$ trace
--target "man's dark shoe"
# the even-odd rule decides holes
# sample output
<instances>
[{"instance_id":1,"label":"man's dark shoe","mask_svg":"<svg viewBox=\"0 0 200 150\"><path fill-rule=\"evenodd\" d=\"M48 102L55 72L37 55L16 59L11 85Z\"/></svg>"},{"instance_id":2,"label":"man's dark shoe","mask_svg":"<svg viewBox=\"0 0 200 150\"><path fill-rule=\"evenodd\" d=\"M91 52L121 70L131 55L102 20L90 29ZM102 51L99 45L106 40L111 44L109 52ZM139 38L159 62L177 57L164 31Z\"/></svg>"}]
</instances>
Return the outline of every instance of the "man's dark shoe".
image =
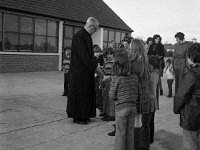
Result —
<instances>
[{"instance_id":1,"label":"man's dark shoe","mask_svg":"<svg viewBox=\"0 0 200 150\"><path fill-rule=\"evenodd\" d=\"M172 95L168 95L167 97L170 98L168 97L172 97Z\"/></svg>"},{"instance_id":2,"label":"man's dark shoe","mask_svg":"<svg viewBox=\"0 0 200 150\"><path fill-rule=\"evenodd\" d=\"M76 119L74 117L73 122L75 123L83 125L87 125L88 124L86 120Z\"/></svg>"},{"instance_id":3,"label":"man's dark shoe","mask_svg":"<svg viewBox=\"0 0 200 150\"><path fill-rule=\"evenodd\" d=\"M92 119L88 118L84 120L87 122L90 122L91 120Z\"/></svg>"},{"instance_id":4,"label":"man's dark shoe","mask_svg":"<svg viewBox=\"0 0 200 150\"><path fill-rule=\"evenodd\" d=\"M99 116L102 117L106 116L106 114L102 112L100 112Z\"/></svg>"},{"instance_id":5,"label":"man's dark shoe","mask_svg":"<svg viewBox=\"0 0 200 150\"><path fill-rule=\"evenodd\" d=\"M149 150L151 148L141 148L141 150Z\"/></svg>"},{"instance_id":6,"label":"man's dark shoe","mask_svg":"<svg viewBox=\"0 0 200 150\"><path fill-rule=\"evenodd\" d=\"M115 121L115 117L113 116L108 116L101 119L104 121Z\"/></svg>"},{"instance_id":7,"label":"man's dark shoe","mask_svg":"<svg viewBox=\"0 0 200 150\"><path fill-rule=\"evenodd\" d=\"M163 90L160 90L160 95L163 95Z\"/></svg>"},{"instance_id":8,"label":"man's dark shoe","mask_svg":"<svg viewBox=\"0 0 200 150\"><path fill-rule=\"evenodd\" d=\"M67 92L63 92L62 96L68 96L68 93Z\"/></svg>"},{"instance_id":9,"label":"man's dark shoe","mask_svg":"<svg viewBox=\"0 0 200 150\"><path fill-rule=\"evenodd\" d=\"M115 136L116 130L112 130L114 131L108 133L108 136Z\"/></svg>"},{"instance_id":10,"label":"man's dark shoe","mask_svg":"<svg viewBox=\"0 0 200 150\"><path fill-rule=\"evenodd\" d=\"M103 115L102 119L101 117L102 120L108 117L110 115L104 114Z\"/></svg>"}]
</instances>

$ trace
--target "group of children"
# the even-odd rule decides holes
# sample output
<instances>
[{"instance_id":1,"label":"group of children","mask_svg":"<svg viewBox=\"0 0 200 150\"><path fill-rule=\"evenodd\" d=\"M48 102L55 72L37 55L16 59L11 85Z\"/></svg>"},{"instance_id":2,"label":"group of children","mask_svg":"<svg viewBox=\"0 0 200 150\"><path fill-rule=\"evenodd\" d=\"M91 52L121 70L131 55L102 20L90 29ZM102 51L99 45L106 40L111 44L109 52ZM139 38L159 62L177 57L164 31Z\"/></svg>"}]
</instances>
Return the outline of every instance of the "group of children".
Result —
<instances>
[{"instance_id":1,"label":"group of children","mask_svg":"<svg viewBox=\"0 0 200 150\"><path fill-rule=\"evenodd\" d=\"M103 121L115 121L116 119L116 124L113 124L114 130L107 134L111 136L116 136L117 149L122 149L119 147L126 146L131 147L126 149L132 149L134 143L130 140L128 145L120 143L120 140L122 143L123 134L128 134L129 138L130 139L134 137L134 126L138 124L140 128L142 125L142 121L140 124L141 114L139 118L139 124L136 119L138 116L138 111L136 105L138 105L141 95L142 88L140 76L134 71L130 71L132 70L131 61L129 61L129 54L128 49L131 41L130 40L124 40L125 45L116 50L112 48L106 48L103 54L101 48L97 45L93 45L94 55L96 60L101 68L102 73L95 73L96 91L96 106L100 111L100 115ZM159 60L151 56L148 61L149 65L150 76L149 81L150 81L148 86L150 91L149 96L151 103L152 107L148 114L152 113L151 118L150 115L146 115L147 121L149 117L150 119L150 123L143 121L144 126L148 125L152 122L154 127L154 118L155 112L158 108L158 102L156 98L156 88L159 82ZM64 78L64 89L63 96L67 96L68 92L68 74L70 62L70 56L71 52L69 48L65 50L66 57L63 62ZM167 60L166 70L167 76L170 76L170 73L173 74L172 69L170 65L170 59ZM169 78L169 89L172 84L173 80ZM145 56L138 56L138 60L143 59L139 57L144 57ZM170 90L168 95L172 94ZM151 145L147 144L147 148ZM128 133L124 131L127 129ZM140 53L140 48L138 54ZM146 134L145 132L142 134Z\"/></svg>"},{"instance_id":2,"label":"group of children","mask_svg":"<svg viewBox=\"0 0 200 150\"><path fill-rule=\"evenodd\" d=\"M95 74L96 86L96 93L97 107L100 111L100 115L103 121L114 121L117 123L113 125L115 130L108 135L115 136L115 150L131 150L135 149L140 150L149 150L154 140L154 121L155 111L159 109L158 96L158 90L160 74L159 58L152 56L147 57L145 50L144 43L139 39L134 39L129 42L126 48L123 46L115 50L112 48L108 48L102 53L101 49L98 45L94 45L94 55L96 60L101 68L102 69ZM195 124L191 128L195 126L195 131L190 131L190 124L185 127L183 123L187 120L182 120L181 124L184 128L185 136L192 146L196 147L197 140L196 140L199 135L199 131L200 121L196 120ZM172 97L172 86L174 78L174 72L170 57L166 61L166 65L164 72L166 73L169 92L167 97ZM200 44L190 51L191 60L196 64L193 66L199 74L200 53L196 49L200 50ZM66 60L63 67L65 71L65 89L63 95L67 96L68 84L68 72L70 61L70 50L66 50ZM181 113L181 108L185 102L186 104L185 97L181 96L181 86L175 98L175 102L174 113ZM189 117L196 117L200 119L200 110L195 110L197 113ZM199 84L195 85L195 81L191 88L199 93L196 89L200 88ZM187 84L183 90L190 90L185 92L185 94L193 94L191 89L188 89ZM200 107L199 99L195 99L196 106ZM183 82L188 82L188 79L183 79ZM182 101L181 106L178 101ZM136 129L140 129L138 133ZM194 53L199 56L194 56ZM200 78L196 77L197 81ZM193 83L187 83L192 85ZM183 117L188 117L187 115Z\"/></svg>"},{"instance_id":3,"label":"group of children","mask_svg":"<svg viewBox=\"0 0 200 150\"><path fill-rule=\"evenodd\" d=\"M102 73L98 76L97 74L95 78L96 80L96 92L97 98L96 96L97 103L97 107L100 111L100 116L101 116L103 121L113 121L115 120L114 113L115 115L114 108L114 101L111 101L108 96L108 94L110 87L111 79L112 69L114 62L114 49L112 48L107 48L101 56L100 54L97 58L95 54L95 57L98 61L100 66L101 66L103 75ZM104 61L103 62L101 65L98 58L102 57ZM94 53L96 53L97 46L99 50L100 48L100 47L95 45L94 48Z\"/></svg>"},{"instance_id":4,"label":"group of children","mask_svg":"<svg viewBox=\"0 0 200 150\"><path fill-rule=\"evenodd\" d=\"M148 57L149 79L148 77L149 83L144 85L148 85L149 95L149 108L147 112L142 115L143 117L139 117L141 112L139 110L138 104L141 103L142 95L143 86L141 82L142 78L140 76L137 72L133 71L135 68L131 65L132 63L129 58L130 53L128 49L132 48L126 48L122 47L115 50L114 52L112 48L105 50L106 58L104 64L102 67L103 73L104 71L104 76L101 81L96 83L100 85L96 87L102 88L101 93L101 99L103 107L99 107L101 112L99 116L103 116L102 121L112 121L116 120L116 124L114 124L114 131L107 134L111 136L115 136L115 149L118 150L127 149L125 150L134 149L138 149L134 142L135 131L135 127L141 128L138 147L143 150L146 150L150 148L150 144L153 143L154 133L154 120L155 112L159 107L158 100L156 96L158 91L156 90L159 85L159 70L160 66L159 60L155 57ZM173 82L173 74L173 70L171 64L171 60L167 58L165 71L167 75L168 81L167 79L169 89ZM145 54L145 50L143 50L144 53L138 56L134 61L140 60ZM169 90L169 98L172 96L172 90ZM142 44L141 40L136 39L135 45L138 41ZM137 49L139 54L142 49ZM130 43L128 40L127 42L129 45ZM109 63L108 67L105 66Z\"/></svg>"},{"instance_id":5,"label":"group of children","mask_svg":"<svg viewBox=\"0 0 200 150\"><path fill-rule=\"evenodd\" d=\"M106 58L102 67L104 73L104 77L95 77L101 79L97 81L97 97L101 91L101 101L102 107L97 106L100 110L100 115L103 121L112 121L116 120L116 124L113 125L115 130L108 134L111 136L115 136L115 150L121 150L125 149L128 150L137 149L135 145L134 138L135 127L143 128L140 132L140 141L144 141L138 146L142 149L149 149L151 143L150 138L151 135L146 132L150 132L150 123L154 124L154 118L155 112L158 108L158 103L156 97L156 87L158 86L159 78L158 63L156 58L149 58L149 62L145 55L145 49L143 44L141 40L135 38L135 42L132 50L135 52L130 52L129 48L122 47L118 49L114 50L111 48L106 49L105 53L107 57ZM147 99L145 93L150 100L150 102L144 102L149 103L148 110L143 103L143 99ZM143 63L145 63L146 67L141 67L146 71L141 70L140 68ZM144 93L144 88L148 87L148 92ZM143 78L145 73L147 77L144 81ZM130 55L132 55L132 62L130 59ZM130 45L131 41L126 41ZM143 112L145 117L141 117ZM137 47L143 46L142 49ZM99 100L98 96L96 100ZM132 65L136 63L136 65Z\"/></svg>"}]
</instances>

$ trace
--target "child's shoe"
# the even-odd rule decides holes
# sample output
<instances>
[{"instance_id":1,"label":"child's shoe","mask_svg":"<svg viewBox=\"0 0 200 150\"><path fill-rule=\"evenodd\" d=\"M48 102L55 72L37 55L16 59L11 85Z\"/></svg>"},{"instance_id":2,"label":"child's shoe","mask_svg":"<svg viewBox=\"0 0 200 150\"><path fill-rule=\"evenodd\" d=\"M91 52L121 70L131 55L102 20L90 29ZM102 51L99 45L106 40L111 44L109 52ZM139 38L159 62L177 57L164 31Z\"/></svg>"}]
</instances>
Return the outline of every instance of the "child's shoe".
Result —
<instances>
[{"instance_id":1,"label":"child's shoe","mask_svg":"<svg viewBox=\"0 0 200 150\"><path fill-rule=\"evenodd\" d=\"M160 90L160 95L163 95L163 90Z\"/></svg>"},{"instance_id":2,"label":"child's shoe","mask_svg":"<svg viewBox=\"0 0 200 150\"><path fill-rule=\"evenodd\" d=\"M172 97L172 95L167 95L168 98Z\"/></svg>"},{"instance_id":3,"label":"child's shoe","mask_svg":"<svg viewBox=\"0 0 200 150\"><path fill-rule=\"evenodd\" d=\"M102 118L103 121L115 121L115 117L113 116L108 116L110 115L107 116Z\"/></svg>"},{"instance_id":4,"label":"child's shoe","mask_svg":"<svg viewBox=\"0 0 200 150\"><path fill-rule=\"evenodd\" d=\"M108 136L115 136L116 132L116 124L113 124L114 130L113 131L108 133Z\"/></svg>"},{"instance_id":5,"label":"child's shoe","mask_svg":"<svg viewBox=\"0 0 200 150\"><path fill-rule=\"evenodd\" d=\"M108 136L115 136L116 130L112 130L114 131L108 133Z\"/></svg>"},{"instance_id":6,"label":"child's shoe","mask_svg":"<svg viewBox=\"0 0 200 150\"><path fill-rule=\"evenodd\" d=\"M101 111L100 112L99 116L102 117L106 116L106 114Z\"/></svg>"}]
</instances>

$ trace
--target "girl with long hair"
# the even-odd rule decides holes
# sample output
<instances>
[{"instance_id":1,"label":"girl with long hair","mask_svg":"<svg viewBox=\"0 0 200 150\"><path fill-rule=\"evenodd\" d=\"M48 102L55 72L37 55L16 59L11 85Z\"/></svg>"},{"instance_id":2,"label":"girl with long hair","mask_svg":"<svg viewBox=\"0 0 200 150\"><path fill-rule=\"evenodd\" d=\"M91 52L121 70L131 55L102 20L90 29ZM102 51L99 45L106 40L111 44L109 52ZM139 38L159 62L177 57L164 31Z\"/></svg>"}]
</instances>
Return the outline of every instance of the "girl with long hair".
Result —
<instances>
[{"instance_id":1,"label":"girl with long hair","mask_svg":"<svg viewBox=\"0 0 200 150\"><path fill-rule=\"evenodd\" d=\"M115 146L115 150L134 150L134 132L135 118L137 114L137 110L136 106L140 98L141 93L141 89L140 82L138 77L135 73L131 73L131 64L128 58L128 52L126 51L120 50L120 51L116 53L114 57L113 74L109 95L110 99L115 101L115 109L116 125Z\"/></svg>"},{"instance_id":2,"label":"girl with long hair","mask_svg":"<svg viewBox=\"0 0 200 150\"><path fill-rule=\"evenodd\" d=\"M142 114L142 127L140 128L135 128L135 136L138 138L135 138L135 149L149 150L151 142L152 143L153 143L154 135L154 115L151 115L150 113L153 107L151 102L150 95L150 74L148 58L145 51L145 47L143 41L140 39L133 39L131 43L130 49L129 52L129 58L131 62L131 71L132 73L136 73L138 75L141 86L142 92L141 97L137 105L137 112L141 114Z\"/></svg>"}]
</instances>

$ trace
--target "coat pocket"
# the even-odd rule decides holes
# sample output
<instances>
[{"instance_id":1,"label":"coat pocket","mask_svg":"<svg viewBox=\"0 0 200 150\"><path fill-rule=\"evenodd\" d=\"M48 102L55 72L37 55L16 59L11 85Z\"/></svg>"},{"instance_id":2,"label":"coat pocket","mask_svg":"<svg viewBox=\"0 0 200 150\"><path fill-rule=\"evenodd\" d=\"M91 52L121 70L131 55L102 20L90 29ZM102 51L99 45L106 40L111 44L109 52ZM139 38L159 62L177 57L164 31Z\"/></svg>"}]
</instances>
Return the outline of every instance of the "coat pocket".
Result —
<instances>
[{"instance_id":1,"label":"coat pocket","mask_svg":"<svg viewBox=\"0 0 200 150\"><path fill-rule=\"evenodd\" d=\"M180 126L184 128L185 129L192 131L198 131L200 128L200 106L196 106L192 105L190 103L186 104L181 110L180 117Z\"/></svg>"}]
</instances>

